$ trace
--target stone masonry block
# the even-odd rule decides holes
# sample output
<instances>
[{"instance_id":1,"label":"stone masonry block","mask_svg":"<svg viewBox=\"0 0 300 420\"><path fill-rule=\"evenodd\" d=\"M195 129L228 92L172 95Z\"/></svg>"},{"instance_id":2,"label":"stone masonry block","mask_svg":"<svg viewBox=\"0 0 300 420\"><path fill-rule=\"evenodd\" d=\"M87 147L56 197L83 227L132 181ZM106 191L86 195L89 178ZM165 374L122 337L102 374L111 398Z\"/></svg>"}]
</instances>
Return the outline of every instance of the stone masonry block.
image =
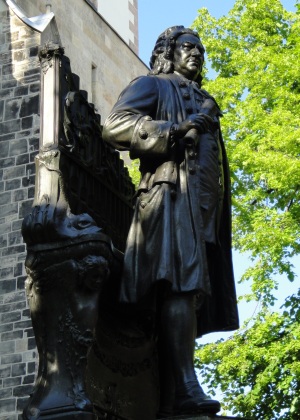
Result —
<instances>
[{"instance_id":1,"label":"stone masonry block","mask_svg":"<svg viewBox=\"0 0 300 420\"><path fill-rule=\"evenodd\" d=\"M36 363L34 362L28 362L27 367L27 373L30 374L34 374L36 371Z\"/></svg>"},{"instance_id":2,"label":"stone masonry block","mask_svg":"<svg viewBox=\"0 0 300 420\"><path fill-rule=\"evenodd\" d=\"M14 95L15 97L19 96L23 96L28 95L29 87L25 85L26 86L20 86L16 87L14 91Z\"/></svg>"},{"instance_id":3,"label":"stone masonry block","mask_svg":"<svg viewBox=\"0 0 300 420\"><path fill-rule=\"evenodd\" d=\"M22 50L20 50L13 53L13 58L14 62L20 62L26 60L27 56L26 51Z\"/></svg>"},{"instance_id":4,"label":"stone masonry block","mask_svg":"<svg viewBox=\"0 0 300 420\"><path fill-rule=\"evenodd\" d=\"M29 329L25 329L24 332L24 336L28 338L30 338L34 337L34 333L33 328L27 328Z\"/></svg>"},{"instance_id":5,"label":"stone masonry block","mask_svg":"<svg viewBox=\"0 0 300 420\"><path fill-rule=\"evenodd\" d=\"M24 290L25 286L26 276L21 276L17 278L17 290Z\"/></svg>"},{"instance_id":6,"label":"stone masonry block","mask_svg":"<svg viewBox=\"0 0 300 420\"><path fill-rule=\"evenodd\" d=\"M19 118L19 114L21 106L22 100L22 98L13 98L11 99L7 99L5 103L4 115L4 119L5 121Z\"/></svg>"},{"instance_id":7,"label":"stone masonry block","mask_svg":"<svg viewBox=\"0 0 300 420\"><path fill-rule=\"evenodd\" d=\"M38 54L39 47L37 46L32 47L30 48L30 52L29 53L30 57L36 57Z\"/></svg>"},{"instance_id":8,"label":"stone masonry block","mask_svg":"<svg viewBox=\"0 0 300 420\"><path fill-rule=\"evenodd\" d=\"M0 319L1 323L5 323L14 322L21 320L21 313L22 312L18 311L17 312L3 313L0 315Z\"/></svg>"},{"instance_id":9,"label":"stone masonry block","mask_svg":"<svg viewBox=\"0 0 300 420\"><path fill-rule=\"evenodd\" d=\"M19 232L15 231L17 232L12 232L8 234L8 244L9 246L21 244L23 240L22 235L20 231ZM23 272L19 273L22 274L22 273Z\"/></svg>"},{"instance_id":10,"label":"stone masonry block","mask_svg":"<svg viewBox=\"0 0 300 420\"><path fill-rule=\"evenodd\" d=\"M3 49L0 55L0 59L3 64L8 64L12 63L12 58L11 53ZM1 50L1 46L0 44L0 48Z\"/></svg>"},{"instance_id":11,"label":"stone masonry block","mask_svg":"<svg viewBox=\"0 0 300 420\"><path fill-rule=\"evenodd\" d=\"M12 98L14 95L14 88L9 88L5 89L1 89L0 92L0 97L3 99ZM5 78L5 76L2 77ZM9 78L8 79L9 81Z\"/></svg>"},{"instance_id":12,"label":"stone masonry block","mask_svg":"<svg viewBox=\"0 0 300 420\"><path fill-rule=\"evenodd\" d=\"M3 302L5 304L17 302L21 302L21 301L25 300L26 296L25 295L25 290L23 291L19 291L11 294L4 297ZM17 320L13 320L15 321L19 321L20 319L19 317Z\"/></svg>"},{"instance_id":13,"label":"stone masonry block","mask_svg":"<svg viewBox=\"0 0 300 420\"><path fill-rule=\"evenodd\" d=\"M0 333L5 332L12 331L13 329L13 323L9 324L0 324ZM0 363L3 364L3 362Z\"/></svg>"},{"instance_id":14,"label":"stone masonry block","mask_svg":"<svg viewBox=\"0 0 300 420\"><path fill-rule=\"evenodd\" d=\"M35 376L34 374L32 375L26 375L23 379L22 384L24 385L29 384L33 384L34 382Z\"/></svg>"},{"instance_id":15,"label":"stone masonry block","mask_svg":"<svg viewBox=\"0 0 300 420\"><path fill-rule=\"evenodd\" d=\"M8 354L16 352L15 351L15 342L13 341L10 341L6 342L0 343L0 355L4 354Z\"/></svg>"},{"instance_id":16,"label":"stone masonry block","mask_svg":"<svg viewBox=\"0 0 300 420\"><path fill-rule=\"evenodd\" d=\"M9 364L19 363L22 362L22 355L20 354L13 354L9 355L5 355L1 357L1 363L2 365ZM29 372L27 373L31 373L33 372Z\"/></svg>"},{"instance_id":17,"label":"stone masonry block","mask_svg":"<svg viewBox=\"0 0 300 420\"><path fill-rule=\"evenodd\" d=\"M26 139L19 139L15 140L10 141L10 145L9 156L18 156L24 154L28 152L28 143Z\"/></svg>"},{"instance_id":18,"label":"stone masonry block","mask_svg":"<svg viewBox=\"0 0 300 420\"><path fill-rule=\"evenodd\" d=\"M13 378L8 378L3 380L3 386L4 388L8 387L12 387L17 386L21 384L22 378L20 377L15 377Z\"/></svg>"},{"instance_id":19,"label":"stone masonry block","mask_svg":"<svg viewBox=\"0 0 300 420\"><path fill-rule=\"evenodd\" d=\"M0 367L0 378L6 378L11 376L11 366L8 366L4 367Z\"/></svg>"},{"instance_id":20,"label":"stone masonry block","mask_svg":"<svg viewBox=\"0 0 300 420\"><path fill-rule=\"evenodd\" d=\"M2 84L2 89L5 89L9 88L16 87L18 82L17 81L17 80L12 79L14 80L3 81Z\"/></svg>"},{"instance_id":21,"label":"stone masonry block","mask_svg":"<svg viewBox=\"0 0 300 420\"><path fill-rule=\"evenodd\" d=\"M13 32L7 33L6 36L6 43L10 44L10 43L18 40L19 38L19 31L15 31Z\"/></svg>"},{"instance_id":22,"label":"stone masonry block","mask_svg":"<svg viewBox=\"0 0 300 420\"><path fill-rule=\"evenodd\" d=\"M31 319L30 310L31 309L27 308L23 310L22 313L22 320L27 320Z\"/></svg>"},{"instance_id":23,"label":"stone masonry block","mask_svg":"<svg viewBox=\"0 0 300 420\"><path fill-rule=\"evenodd\" d=\"M22 412L25 407L28 403L28 396L23 398L18 398L17 401L17 411ZM23 420L23 416L21 414L18 418L18 420Z\"/></svg>"},{"instance_id":24,"label":"stone masonry block","mask_svg":"<svg viewBox=\"0 0 300 420\"><path fill-rule=\"evenodd\" d=\"M2 75L6 75L11 74L13 73L15 68L13 64L6 64L8 65L3 65L2 68Z\"/></svg>"},{"instance_id":25,"label":"stone masonry block","mask_svg":"<svg viewBox=\"0 0 300 420\"><path fill-rule=\"evenodd\" d=\"M0 205L2 205L7 204L11 202L11 192L5 192L0 194Z\"/></svg>"},{"instance_id":26,"label":"stone masonry block","mask_svg":"<svg viewBox=\"0 0 300 420\"><path fill-rule=\"evenodd\" d=\"M25 171L25 165L22 166L14 167L6 169L4 171L3 179L6 180L22 177L26 174Z\"/></svg>"},{"instance_id":27,"label":"stone masonry block","mask_svg":"<svg viewBox=\"0 0 300 420\"><path fill-rule=\"evenodd\" d=\"M25 130L31 128L33 123L33 117L31 116L27 117L22 118L21 122L22 128L21 126L22 130Z\"/></svg>"},{"instance_id":28,"label":"stone masonry block","mask_svg":"<svg viewBox=\"0 0 300 420\"><path fill-rule=\"evenodd\" d=\"M3 333L1 334L1 338L2 342L19 339L22 339L23 337L23 330L19 330L10 332Z\"/></svg>"},{"instance_id":29,"label":"stone masonry block","mask_svg":"<svg viewBox=\"0 0 300 420\"><path fill-rule=\"evenodd\" d=\"M30 329L32 327L32 323L31 320L26 320L28 321L21 321L14 323L14 329L19 329L23 330Z\"/></svg>"},{"instance_id":30,"label":"stone masonry block","mask_svg":"<svg viewBox=\"0 0 300 420\"><path fill-rule=\"evenodd\" d=\"M7 235L4 235L0 236L0 248L6 248L8 243Z\"/></svg>"},{"instance_id":31,"label":"stone masonry block","mask_svg":"<svg viewBox=\"0 0 300 420\"><path fill-rule=\"evenodd\" d=\"M35 75L36 74L40 75L41 72L40 67L35 67L37 68L30 69L25 71L24 74L25 78L27 76Z\"/></svg>"},{"instance_id":32,"label":"stone masonry block","mask_svg":"<svg viewBox=\"0 0 300 420\"><path fill-rule=\"evenodd\" d=\"M16 403L16 398L11 398L9 399L5 399L1 400L0 409L0 415L1 413L5 413L14 412L15 411ZM3 418L6 420L7 418L8 417Z\"/></svg>"},{"instance_id":33,"label":"stone masonry block","mask_svg":"<svg viewBox=\"0 0 300 420\"><path fill-rule=\"evenodd\" d=\"M38 114L39 110L39 95L33 95L35 96L27 97L23 98L20 111L20 117L25 117L29 116L33 114Z\"/></svg>"},{"instance_id":34,"label":"stone masonry block","mask_svg":"<svg viewBox=\"0 0 300 420\"><path fill-rule=\"evenodd\" d=\"M0 305L0 313L6 313L13 312L27 308L26 307L26 303L25 301L23 302L17 302L8 304Z\"/></svg>"},{"instance_id":35,"label":"stone masonry block","mask_svg":"<svg viewBox=\"0 0 300 420\"><path fill-rule=\"evenodd\" d=\"M21 125L21 120L19 119L15 119L17 120L12 120L4 122L2 122L0 129L0 135L4 134L13 133L19 131L20 131Z\"/></svg>"},{"instance_id":36,"label":"stone masonry block","mask_svg":"<svg viewBox=\"0 0 300 420\"><path fill-rule=\"evenodd\" d=\"M16 347L16 351L19 352L26 352L28 349L28 339L26 338L22 338L24 339L17 340L15 343Z\"/></svg>"},{"instance_id":37,"label":"stone masonry block","mask_svg":"<svg viewBox=\"0 0 300 420\"><path fill-rule=\"evenodd\" d=\"M8 156L9 150L9 141L4 141L1 143L0 150L0 158L4 158Z\"/></svg>"},{"instance_id":38,"label":"stone masonry block","mask_svg":"<svg viewBox=\"0 0 300 420\"><path fill-rule=\"evenodd\" d=\"M10 279L8 280L1 280L0 283L0 293L7 294L5 293L10 293L16 290L16 279Z\"/></svg>"},{"instance_id":39,"label":"stone masonry block","mask_svg":"<svg viewBox=\"0 0 300 420\"><path fill-rule=\"evenodd\" d=\"M39 83L34 83L30 85L30 91L31 93L35 93L40 92L40 83L38 82Z\"/></svg>"},{"instance_id":40,"label":"stone masonry block","mask_svg":"<svg viewBox=\"0 0 300 420\"><path fill-rule=\"evenodd\" d=\"M5 186L5 190L7 191L14 190L20 188L21 184L21 179L11 179L13 180L6 181Z\"/></svg>"},{"instance_id":41,"label":"stone masonry block","mask_svg":"<svg viewBox=\"0 0 300 420\"><path fill-rule=\"evenodd\" d=\"M33 137L29 139L29 147L31 151L38 151L39 149L39 138L37 137Z\"/></svg>"},{"instance_id":42,"label":"stone masonry block","mask_svg":"<svg viewBox=\"0 0 300 420\"><path fill-rule=\"evenodd\" d=\"M18 204L16 203L12 203L14 204L1 205L0 208L0 217L5 217L10 215L13 214L17 213L18 209Z\"/></svg>"},{"instance_id":43,"label":"stone masonry block","mask_svg":"<svg viewBox=\"0 0 300 420\"><path fill-rule=\"evenodd\" d=\"M19 139L27 137L32 134L31 131L32 130L24 130L22 131L17 133L16 135L16 139Z\"/></svg>"},{"instance_id":44,"label":"stone masonry block","mask_svg":"<svg viewBox=\"0 0 300 420\"><path fill-rule=\"evenodd\" d=\"M24 49L25 45L25 41L21 40L20 41L12 42L10 44L10 49L14 51L17 50Z\"/></svg>"},{"instance_id":45,"label":"stone masonry block","mask_svg":"<svg viewBox=\"0 0 300 420\"><path fill-rule=\"evenodd\" d=\"M26 248L25 245L19 245L15 246L9 247L5 250L3 250L2 255L4 256L8 256L25 252Z\"/></svg>"},{"instance_id":46,"label":"stone masonry block","mask_svg":"<svg viewBox=\"0 0 300 420\"><path fill-rule=\"evenodd\" d=\"M14 133L9 133L11 134L0 135L0 142L2 142L10 140L15 139L16 134Z\"/></svg>"},{"instance_id":47,"label":"stone masonry block","mask_svg":"<svg viewBox=\"0 0 300 420\"><path fill-rule=\"evenodd\" d=\"M23 220L16 220L18 221L14 221L11 226L11 230L13 231L18 230L20 230L22 225Z\"/></svg>"},{"instance_id":48,"label":"stone masonry block","mask_svg":"<svg viewBox=\"0 0 300 420\"><path fill-rule=\"evenodd\" d=\"M23 265L24 267L23 261L22 263L18 263L14 268L14 277L17 277L23 274ZM21 234L19 231L18 233L21 235Z\"/></svg>"},{"instance_id":49,"label":"stone masonry block","mask_svg":"<svg viewBox=\"0 0 300 420\"><path fill-rule=\"evenodd\" d=\"M27 397L32 393L33 389L33 385L22 385L24 386L15 387L13 390L13 395L17 397L23 397L27 396Z\"/></svg>"},{"instance_id":50,"label":"stone masonry block","mask_svg":"<svg viewBox=\"0 0 300 420\"><path fill-rule=\"evenodd\" d=\"M4 121L3 120L4 106L4 102L2 99L0 102L0 122Z\"/></svg>"},{"instance_id":51,"label":"stone masonry block","mask_svg":"<svg viewBox=\"0 0 300 420\"><path fill-rule=\"evenodd\" d=\"M27 214L31 213L32 209L32 200L28 200L21 203L20 213L19 214L20 218L24 218Z\"/></svg>"},{"instance_id":52,"label":"stone masonry block","mask_svg":"<svg viewBox=\"0 0 300 420\"><path fill-rule=\"evenodd\" d=\"M27 199L27 191L23 189L21 189L13 191L12 196L12 201L15 202L22 201L26 199Z\"/></svg>"},{"instance_id":53,"label":"stone masonry block","mask_svg":"<svg viewBox=\"0 0 300 420\"><path fill-rule=\"evenodd\" d=\"M9 278L13 276L13 267L6 267L2 269L0 269L0 279L5 279Z\"/></svg>"},{"instance_id":54,"label":"stone masonry block","mask_svg":"<svg viewBox=\"0 0 300 420\"><path fill-rule=\"evenodd\" d=\"M32 350L36 348L36 344L35 337L31 337L29 338L28 339L28 350Z\"/></svg>"},{"instance_id":55,"label":"stone masonry block","mask_svg":"<svg viewBox=\"0 0 300 420\"><path fill-rule=\"evenodd\" d=\"M26 363L17 363L12 366L11 377L21 376L26 375Z\"/></svg>"},{"instance_id":56,"label":"stone masonry block","mask_svg":"<svg viewBox=\"0 0 300 420\"><path fill-rule=\"evenodd\" d=\"M22 79L21 78L21 82L25 84L29 84L37 82L41 81L40 80L40 74L35 74L27 76Z\"/></svg>"},{"instance_id":57,"label":"stone masonry block","mask_svg":"<svg viewBox=\"0 0 300 420\"><path fill-rule=\"evenodd\" d=\"M23 352L22 356L23 358L23 362L32 362L36 363L35 361L38 359L37 352L36 348L34 351L27 351Z\"/></svg>"},{"instance_id":58,"label":"stone masonry block","mask_svg":"<svg viewBox=\"0 0 300 420\"><path fill-rule=\"evenodd\" d=\"M15 158L10 157L10 158L1 159L0 162L0 168L6 168L11 167L15 165Z\"/></svg>"},{"instance_id":59,"label":"stone masonry block","mask_svg":"<svg viewBox=\"0 0 300 420\"><path fill-rule=\"evenodd\" d=\"M12 396L12 388L4 388L6 389L1 389L0 392L0 400L5 399L3 398L8 398ZM4 418L7 419L7 417ZM1 405L1 400L0 403Z\"/></svg>"},{"instance_id":60,"label":"stone masonry block","mask_svg":"<svg viewBox=\"0 0 300 420\"><path fill-rule=\"evenodd\" d=\"M0 220L0 235L3 235L5 233L11 232L12 230L10 223L5 223Z\"/></svg>"},{"instance_id":61,"label":"stone masonry block","mask_svg":"<svg viewBox=\"0 0 300 420\"><path fill-rule=\"evenodd\" d=\"M28 189L28 199L33 199L34 197L35 192L35 188L33 187L29 188Z\"/></svg>"}]
</instances>

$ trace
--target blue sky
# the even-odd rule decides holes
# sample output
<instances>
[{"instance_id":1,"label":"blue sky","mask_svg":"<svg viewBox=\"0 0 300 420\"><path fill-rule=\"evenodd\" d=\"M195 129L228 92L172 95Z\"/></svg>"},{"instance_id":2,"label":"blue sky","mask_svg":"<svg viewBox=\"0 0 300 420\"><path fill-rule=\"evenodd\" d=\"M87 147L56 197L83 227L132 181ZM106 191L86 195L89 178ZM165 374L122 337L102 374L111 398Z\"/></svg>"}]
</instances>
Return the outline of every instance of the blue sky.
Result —
<instances>
[{"instance_id":1,"label":"blue sky","mask_svg":"<svg viewBox=\"0 0 300 420\"><path fill-rule=\"evenodd\" d=\"M189 27L195 19L197 15L197 11L202 7L206 7L213 16L218 17L227 14L234 4L235 0L138 0L139 20L139 46L141 59L148 65L150 56L156 40L159 34L169 27L176 25L183 25ZM293 0L282 0L282 4L289 10L294 10L293 6L296 2Z\"/></svg>"}]
</instances>

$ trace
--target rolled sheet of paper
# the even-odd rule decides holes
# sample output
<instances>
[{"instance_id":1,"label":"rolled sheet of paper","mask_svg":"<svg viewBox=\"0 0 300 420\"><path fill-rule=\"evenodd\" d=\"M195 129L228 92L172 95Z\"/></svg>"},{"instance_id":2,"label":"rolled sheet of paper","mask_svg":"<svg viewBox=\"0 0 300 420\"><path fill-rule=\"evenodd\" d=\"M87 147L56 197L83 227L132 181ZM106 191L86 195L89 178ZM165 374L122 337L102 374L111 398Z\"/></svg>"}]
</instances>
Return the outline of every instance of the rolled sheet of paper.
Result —
<instances>
[{"instance_id":1,"label":"rolled sheet of paper","mask_svg":"<svg viewBox=\"0 0 300 420\"><path fill-rule=\"evenodd\" d=\"M219 114L220 114L220 111L215 101L209 98L205 99L202 105L201 109L199 113L201 113L210 116L212 119ZM187 134L185 135L184 140L185 144L188 145L197 144L197 143L199 139L199 135L197 129L192 128L194 129L189 130Z\"/></svg>"}]
</instances>

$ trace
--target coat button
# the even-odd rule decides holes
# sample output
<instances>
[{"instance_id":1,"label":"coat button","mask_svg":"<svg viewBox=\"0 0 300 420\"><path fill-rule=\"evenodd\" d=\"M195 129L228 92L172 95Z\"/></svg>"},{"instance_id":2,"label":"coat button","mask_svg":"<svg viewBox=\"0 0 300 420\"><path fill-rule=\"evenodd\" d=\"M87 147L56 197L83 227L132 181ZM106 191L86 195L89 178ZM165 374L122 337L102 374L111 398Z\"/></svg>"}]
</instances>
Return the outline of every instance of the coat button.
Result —
<instances>
[{"instance_id":1,"label":"coat button","mask_svg":"<svg viewBox=\"0 0 300 420\"><path fill-rule=\"evenodd\" d=\"M187 107L189 108L186 108L186 111L188 114L192 114L193 113L193 109L191 107Z\"/></svg>"},{"instance_id":2,"label":"coat button","mask_svg":"<svg viewBox=\"0 0 300 420\"><path fill-rule=\"evenodd\" d=\"M179 86L183 88L187 86L186 82L184 81L180 81Z\"/></svg>"},{"instance_id":3,"label":"coat button","mask_svg":"<svg viewBox=\"0 0 300 420\"><path fill-rule=\"evenodd\" d=\"M148 121L151 121L153 119L149 116L145 116L144 119Z\"/></svg>"},{"instance_id":4,"label":"coat button","mask_svg":"<svg viewBox=\"0 0 300 420\"><path fill-rule=\"evenodd\" d=\"M184 93L183 96L184 99L187 100L191 99L190 94L188 93Z\"/></svg>"},{"instance_id":5,"label":"coat button","mask_svg":"<svg viewBox=\"0 0 300 420\"><path fill-rule=\"evenodd\" d=\"M148 135L148 132L146 130L142 129L140 130L139 131L139 137L142 139L147 139Z\"/></svg>"}]
</instances>

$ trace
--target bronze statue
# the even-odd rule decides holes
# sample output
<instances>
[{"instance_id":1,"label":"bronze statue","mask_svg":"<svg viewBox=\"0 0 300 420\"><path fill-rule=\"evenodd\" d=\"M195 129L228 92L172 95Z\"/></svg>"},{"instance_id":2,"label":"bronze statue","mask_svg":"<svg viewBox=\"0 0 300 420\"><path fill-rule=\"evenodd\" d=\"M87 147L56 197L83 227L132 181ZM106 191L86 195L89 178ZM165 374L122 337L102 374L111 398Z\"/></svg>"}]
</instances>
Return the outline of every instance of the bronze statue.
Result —
<instances>
[{"instance_id":1,"label":"bronze statue","mask_svg":"<svg viewBox=\"0 0 300 420\"><path fill-rule=\"evenodd\" d=\"M160 403L159 416L205 412L217 413L220 409L220 403L205 395L197 380L193 363L195 337L211 332L238 329L238 319L231 252L230 180L224 144L221 136L219 119L221 113L216 101L201 86L201 73L204 60L204 48L197 33L182 26L175 26L168 29L159 36L151 58L149 75L136 78L122 93L104 125L103 138L118 150L129 150L131 158L140 158L141 181L136 194L135 212L128 237L124 260L124 266L120 292L120 301L143 309L148 308L156 322L160 373Z\"/></svg>"}]
</instances>

